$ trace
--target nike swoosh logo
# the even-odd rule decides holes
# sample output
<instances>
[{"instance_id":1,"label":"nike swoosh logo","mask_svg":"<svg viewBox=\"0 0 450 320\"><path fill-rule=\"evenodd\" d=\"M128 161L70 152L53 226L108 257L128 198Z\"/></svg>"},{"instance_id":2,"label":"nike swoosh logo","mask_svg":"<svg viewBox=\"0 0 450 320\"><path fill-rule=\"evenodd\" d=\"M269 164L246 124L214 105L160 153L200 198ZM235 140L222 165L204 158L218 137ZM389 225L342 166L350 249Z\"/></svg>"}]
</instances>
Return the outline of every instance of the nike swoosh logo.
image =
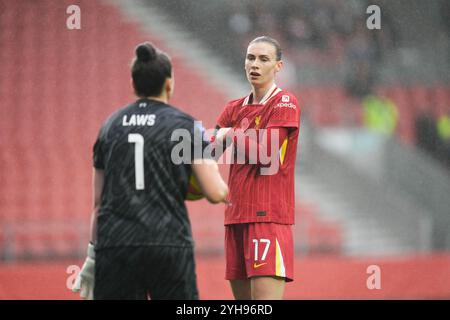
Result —
<instances>
[{"instance_id":1,"label":"nike swoosh logo","mask_svg":"<svg viewBox=\"0 0 450 320\"><path fill-rule=\"evenodd\" d=\"M268 263L262 263L258 264L255 262L253 266L255 269L267 264Z\"/></svg>"}]
</instances>

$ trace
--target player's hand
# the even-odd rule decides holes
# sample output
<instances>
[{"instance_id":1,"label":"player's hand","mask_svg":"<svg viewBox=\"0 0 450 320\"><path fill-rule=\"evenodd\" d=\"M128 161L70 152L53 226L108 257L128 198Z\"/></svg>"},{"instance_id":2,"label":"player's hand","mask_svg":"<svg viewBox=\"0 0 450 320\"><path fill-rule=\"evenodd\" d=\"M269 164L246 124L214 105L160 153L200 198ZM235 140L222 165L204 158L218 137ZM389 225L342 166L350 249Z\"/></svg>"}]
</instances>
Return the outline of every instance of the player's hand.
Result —
<instances>
[{"instance_id":1,"label":"player's hand","mask_svg":"<svg viewBox=\"0 0 450 320\"><path fill-rule=\"evenodd\" d=\"M81 270L78 275L72 288L72 291L76 293L80 292L80 297L86 299L93 300L94 283L95 269L95 253L93 244L89 243L87 253L87 257Z\"/></svg>"}]
</instances>

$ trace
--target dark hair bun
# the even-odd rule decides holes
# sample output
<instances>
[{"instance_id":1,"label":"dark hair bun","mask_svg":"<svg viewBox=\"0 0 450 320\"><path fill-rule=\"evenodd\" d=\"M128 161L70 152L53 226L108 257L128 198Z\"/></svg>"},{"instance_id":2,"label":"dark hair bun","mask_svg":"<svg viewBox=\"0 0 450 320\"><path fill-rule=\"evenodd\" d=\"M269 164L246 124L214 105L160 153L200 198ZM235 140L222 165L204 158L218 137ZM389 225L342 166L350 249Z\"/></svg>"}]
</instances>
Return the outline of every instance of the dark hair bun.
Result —
<instances>
[{"instance_id":1,"label":"dark hair bun","mask_svg":"<svg viewBox=\"0 0 450 320\"><path fill-rule=\"evenodd\" d=\"M152 44L151 44L147 42L137 46L136 51L136 55L138 60L143 62L147 62L156 58L156 51Z\"/></svg>"}]
</instances>

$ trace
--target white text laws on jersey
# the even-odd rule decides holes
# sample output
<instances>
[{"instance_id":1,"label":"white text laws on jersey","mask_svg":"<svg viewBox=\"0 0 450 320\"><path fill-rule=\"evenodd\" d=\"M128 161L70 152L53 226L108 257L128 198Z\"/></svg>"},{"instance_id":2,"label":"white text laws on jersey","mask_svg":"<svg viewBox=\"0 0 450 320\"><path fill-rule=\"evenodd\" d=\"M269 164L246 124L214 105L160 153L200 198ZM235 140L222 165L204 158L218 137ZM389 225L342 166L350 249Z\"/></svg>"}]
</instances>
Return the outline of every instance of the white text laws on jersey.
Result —
<instances>
[{"instance_id":1,"label":"white text laws on jersey","mask_svg":"<svg viewBox=\"0 0 450 320\"><path fill-rule=\"evenodd\" d=\"M155 119L156 115L152 114L132 114L128 120L128 115L124 115L122 125L125 126L153 126L155 123Z\"/></svg>"}]
</instances>

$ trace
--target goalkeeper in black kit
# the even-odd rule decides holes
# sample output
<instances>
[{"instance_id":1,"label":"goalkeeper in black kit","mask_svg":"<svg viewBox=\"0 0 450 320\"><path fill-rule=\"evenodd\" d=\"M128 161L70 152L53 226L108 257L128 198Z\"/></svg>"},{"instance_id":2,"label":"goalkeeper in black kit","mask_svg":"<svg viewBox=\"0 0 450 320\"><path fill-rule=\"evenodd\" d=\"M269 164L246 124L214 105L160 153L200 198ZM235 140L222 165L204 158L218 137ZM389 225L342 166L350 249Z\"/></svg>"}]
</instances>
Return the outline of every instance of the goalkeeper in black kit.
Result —
<instances>
[{"instance_id":1,"label":"goalkeeper in black kit","mask_svg":"<svg viewBox=\"0 0 450 320\"><path fill-rule=\"evenodd\" d=\"M168 56L147 42L136 47L136 55L131 68L132 82L138 100L112 114L103 124L94 147L93 164L93 183L94 205L91 221L91 239L86 260L74 284L73 291L80 292L81 297L89 299L198 299L192 234L185 204L191 175L196 178L206 198L213 203L224 202L229 189L219 174L217 163L210 159L193 162L197 152L193 152L189 163L174 162L172 150L175 144L171 138L174 131L183 130L193 137L195 132L204 134L204 129L197 124L191 116L168 104L174 89L172 66ZM192 138L189 142L191 148L205 149L209 142L205 137L199 141Z\"/></svg>"}]
</instances>

